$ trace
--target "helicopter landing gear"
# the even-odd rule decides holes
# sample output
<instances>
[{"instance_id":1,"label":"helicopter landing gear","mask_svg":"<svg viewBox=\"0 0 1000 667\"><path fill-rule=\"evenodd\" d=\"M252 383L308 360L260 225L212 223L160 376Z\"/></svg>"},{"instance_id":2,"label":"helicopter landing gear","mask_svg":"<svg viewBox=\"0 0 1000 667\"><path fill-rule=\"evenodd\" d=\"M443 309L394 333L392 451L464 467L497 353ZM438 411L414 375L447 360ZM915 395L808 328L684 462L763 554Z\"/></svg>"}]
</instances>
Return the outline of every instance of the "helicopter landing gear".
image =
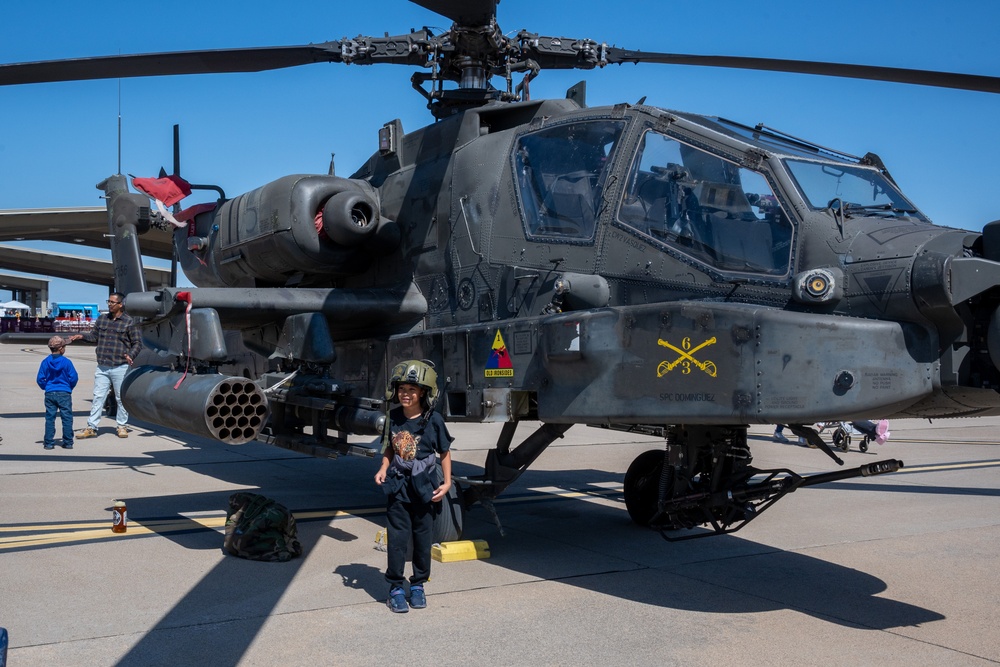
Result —
<instances>
[{"instance_id":1,"label":"helicopter landing gear","mask_svg":"<svg viewBox=\"0 0 1000 667\"><path fill-rule=\"evenodd\" d=\"M664 452L660 450L649 450L639 455L628 468L624 480L624 501L629 515L633 522L641 526L648 526L651 520L657 513L660 480L663 476L664 462Z\"/></svg>"},{"instance_id":2,"label":"helicopter landing gear","mask_svg":"<svg viewBox=\"0 0 1000 667\"><path fill-rule=\"evenodd\" d=\"M457 492L453 508L459 511L470 508L477 503L483 504L490 513L502 536L503 529L492 501L522 474L550 443L561 437L573 425L544 423L514 448L512 445L518 421L504 423L496 447L488 452L483 474L466 477L452 475L453 485L447 501L451 502L451 491ZM445 520L439 516L436 522ZM459 532L462 525L459 519Z\"/></svg>"},{"instance_id":3,"label":"helicopter landing gear","mask_svg":"<svg viewBox=\"0 0 1000 667\"><path fill-rule=\"evenodd\" d=\"M667 536L666 531L711 524L717 532L732 532L728 527L735 523L742 525L756 514L751 504L727 497L726 489L747 478L751 456L746 446L746 427L667 427L665 434L666 450L650 450L639 455L628 468L624 481L624 499L629 516L639 525L657 528L666 539L673 540L712 534L702 533L681 538Z\"/></svg>"},{"instance_id":4,"label":"helicopter landing gear","mask_svg":"<svg viewBox=\"0 0 1000 667\"><path fill-rule=\"evenodd\" d=\"M888 460L849 469L803 477L788 469L763 470L752 467L745 426L666 426L665 430L666 450L650 450L639 455L628 468L624 481L624 499L629 515L637 524L657 529L668 542L736 532L787 494L799 488L851 478L893 472L902 467L902 461ZM676 531L700 526L707 530L678 535ZM837 446L850 441L845 436Z\"/></svg>"}]
</instances>

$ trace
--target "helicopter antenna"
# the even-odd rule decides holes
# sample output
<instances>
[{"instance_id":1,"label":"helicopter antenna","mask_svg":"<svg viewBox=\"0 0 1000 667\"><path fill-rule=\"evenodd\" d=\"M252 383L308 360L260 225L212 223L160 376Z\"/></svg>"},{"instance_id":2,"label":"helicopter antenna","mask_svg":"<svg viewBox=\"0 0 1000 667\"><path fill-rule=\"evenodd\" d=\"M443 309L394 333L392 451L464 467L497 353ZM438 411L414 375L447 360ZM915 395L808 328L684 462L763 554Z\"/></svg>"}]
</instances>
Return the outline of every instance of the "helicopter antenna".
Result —
<instances>
[{"instance_id":1,"label":"helicopter antenna","mask_svg":"<svg viewBox=\"0 0 1000 667\"><path fill-rule=\"evenodd\" d=\"M122 174L122 115L121 111L122 105L122 92L121 77L118 80L118 105L117 128L117 172L115 173Z\"/></svg>"},{"instance_id":2,"label":"helicopter antenna","mask_svg":"<svg viewBox=\"0 0 1000 667\"><path fill-rule=\"evenodd\" d=\"M172 129L173 135L173 174L179 176L181 167L180 163L179 124L174 124Z\"/></svg>"}]
</instances>

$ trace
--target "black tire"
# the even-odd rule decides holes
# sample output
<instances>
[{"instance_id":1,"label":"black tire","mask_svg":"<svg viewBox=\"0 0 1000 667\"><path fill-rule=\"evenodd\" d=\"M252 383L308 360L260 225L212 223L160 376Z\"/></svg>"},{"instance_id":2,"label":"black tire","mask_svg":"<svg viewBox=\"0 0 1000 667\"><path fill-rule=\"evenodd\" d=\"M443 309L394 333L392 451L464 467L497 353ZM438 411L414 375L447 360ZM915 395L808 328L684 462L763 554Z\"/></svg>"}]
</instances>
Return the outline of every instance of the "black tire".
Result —
<instances>
[{"instance_id":1,"label":"black tire","mask_svg":"<svg viewBox=\"0 0 1000 667\"><path fill-rule=\"evenodd\" d=\"M862 453L867 452L869 448L869 438L865 437L859 444L859 448Z\"/></svg>"},{"instance_id":2,"label":"black tire","mask_svg":"<svg viewBox=\"0 0 1000 667\"><path fill-rule=\"evenodd\" d=\"M658 509L659 491L659 484L664 462L664 450L649 450L639 455L630 465L625 475L624 482L624 499L628 513L633 522L641 526L648 526Z\"/></svg>"},{"instance_id":3,"label":"black tire","mask_svg":"<svg viewBox=\"0 0 1000 667\"><path fill-rule=\"evenodd\" d=\"M842 427L838 427L834 432L832 438L834 446L835 446L845 452L849 451L850 445L850 434Z\"/></svg>"}]
</instances>

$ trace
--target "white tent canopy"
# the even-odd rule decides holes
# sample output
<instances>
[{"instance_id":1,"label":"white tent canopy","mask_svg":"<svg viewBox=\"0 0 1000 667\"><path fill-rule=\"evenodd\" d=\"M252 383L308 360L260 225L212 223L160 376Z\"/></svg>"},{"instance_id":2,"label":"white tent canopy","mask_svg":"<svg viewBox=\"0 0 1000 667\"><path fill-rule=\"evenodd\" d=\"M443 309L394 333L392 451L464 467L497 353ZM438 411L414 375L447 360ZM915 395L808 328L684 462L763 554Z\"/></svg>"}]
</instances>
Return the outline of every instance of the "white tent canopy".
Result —
<instances>
[{"instance_id":1,"label":"white tent canopy","mask_svg":"<svg viewBox=\"0 0 1000 667\"><path fill-rule=\"evenodd\" d=\"M0 303L0 308L6 309L23 310L30 310L30 306L23 303L15 300L11 300L11 301Z\"/></svg>"}]
</instances>

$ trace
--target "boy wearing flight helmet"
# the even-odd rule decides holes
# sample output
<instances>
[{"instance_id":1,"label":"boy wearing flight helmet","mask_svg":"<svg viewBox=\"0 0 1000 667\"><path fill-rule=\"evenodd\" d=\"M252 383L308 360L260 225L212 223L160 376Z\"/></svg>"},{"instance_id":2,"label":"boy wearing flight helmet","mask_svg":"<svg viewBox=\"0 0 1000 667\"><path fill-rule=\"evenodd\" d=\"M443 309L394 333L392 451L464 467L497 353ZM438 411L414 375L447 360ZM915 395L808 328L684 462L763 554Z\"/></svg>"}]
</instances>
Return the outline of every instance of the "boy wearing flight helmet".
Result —
<instances>
[{"instance_id":1,"label":"boy wearing flight helmet","mask_svg":"<svg viewBox=\"0 0 1000 667\"><path fill-rule=\"evenodd\" d=\"M451 464L450 445L453 440L440 414L433 409L438 393L436 374L430 362L413 360L400 363L391 370L385 400L398 402L400 406L390 410L383 438L383 459L375 479L387 496L387 568L385 576L390 588L387 606L395 613L407 612L409 608L420 609L426 607L424 584L429 579L434 518L440 507L436 505L445 497L451 486ZM413 542L412 569L409 599L405 593L404 573L407 545L411 537ZM438 477L435 454L440 455L442 479Z\"/></svg>"}]
</instances>

